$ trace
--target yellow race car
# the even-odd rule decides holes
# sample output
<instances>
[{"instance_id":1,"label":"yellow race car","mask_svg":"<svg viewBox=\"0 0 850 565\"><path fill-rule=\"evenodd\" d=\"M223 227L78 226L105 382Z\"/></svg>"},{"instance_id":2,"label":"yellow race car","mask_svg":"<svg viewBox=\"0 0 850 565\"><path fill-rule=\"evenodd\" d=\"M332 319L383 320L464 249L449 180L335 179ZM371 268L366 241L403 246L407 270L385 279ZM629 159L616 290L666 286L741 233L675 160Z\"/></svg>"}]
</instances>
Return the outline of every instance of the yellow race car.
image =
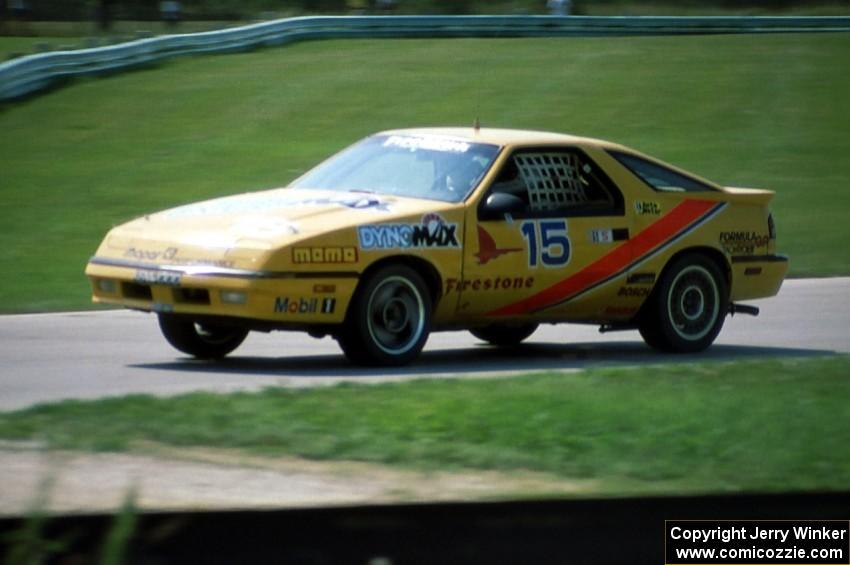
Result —
<instances>
[{"instance_id":1,"label":"yellow race car","mask_svg":"<svg viewBox=\"0 0 850 565\"><path fill-rule=\"evenodd\" d=\"M420 353L431 331L465 329L496 346L513 346L531 335L539 323L591 323L604 330L638 329L648 345L664 351L691 352L703 350L715 340L729 312L757 313L757 309L738 302L776 295L788 269L787 257L776 254L776 234L768 207L773 191L723 187L623 146L599 140L543 132L470 128L429 128L382 132L368 137L318 165L285 188L242 194L188 205L141 217L111 230L87 265L94 301L157 313L163 335L176 349L199 358L220 358L237 348L249 331L294 330L335 337L348 358L362 364L395 365L408 363Z\"/></svg>"}]
</instances>

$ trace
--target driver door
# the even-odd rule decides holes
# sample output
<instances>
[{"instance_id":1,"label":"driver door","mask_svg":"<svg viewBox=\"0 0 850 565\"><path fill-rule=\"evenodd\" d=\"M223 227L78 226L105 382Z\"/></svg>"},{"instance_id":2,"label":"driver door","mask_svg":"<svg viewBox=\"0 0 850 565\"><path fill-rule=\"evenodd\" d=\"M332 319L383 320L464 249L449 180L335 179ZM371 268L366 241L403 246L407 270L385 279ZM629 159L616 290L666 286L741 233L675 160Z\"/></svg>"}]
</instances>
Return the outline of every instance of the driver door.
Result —
<instances>
[{"instance_id":1,"label":"driver door","mask_svg":"<svg viewBox=\"0 0 850 565\"><path fill-rule=\"evenodd\" d=\"M458 293L458 316L463 318L508 319L578 320L595 318L605 307L605 291L598 283L608 268L604 260L628 236L629 228L624 211L622 193L584 150L574 147L538 147L516 150L510 155L478 204L467 211L462 280L447 283L447 292Z\"/></svg>"}]
</instances>

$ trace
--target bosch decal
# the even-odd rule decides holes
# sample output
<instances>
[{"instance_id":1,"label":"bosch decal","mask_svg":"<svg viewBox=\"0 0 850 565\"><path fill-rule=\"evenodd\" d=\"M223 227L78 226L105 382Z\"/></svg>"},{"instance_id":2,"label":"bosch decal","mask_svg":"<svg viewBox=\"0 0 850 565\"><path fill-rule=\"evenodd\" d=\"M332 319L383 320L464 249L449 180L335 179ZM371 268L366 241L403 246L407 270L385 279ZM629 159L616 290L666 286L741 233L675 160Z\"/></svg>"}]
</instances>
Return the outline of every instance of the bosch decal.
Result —
<instances>
[{"instance_id":1,"label":"bosch decal","mask_svg":"<svg viewBox=\"0 0 850 565\"><path fill-rule=\"evenodd\" d=\"M456 223L448 223L438 214L430 213L423 216L420 224L391 224L369 225L358 227L358 237L361 250L386 249L429 248L459 248Z\"/></svg>"},{"instance_id":2,"label":"bosch decal","mask_svg":"<svg viewBox=\"0 0 850 565\"><path fill-rule=\"evenodd\" d=\"M617 293L617 296L622 297L630 297L628 298L640 297L640 298L649 296L651 289L646 287L631 287L627 286L625 287L620 287Z\"/></svg>"}]
</instances>

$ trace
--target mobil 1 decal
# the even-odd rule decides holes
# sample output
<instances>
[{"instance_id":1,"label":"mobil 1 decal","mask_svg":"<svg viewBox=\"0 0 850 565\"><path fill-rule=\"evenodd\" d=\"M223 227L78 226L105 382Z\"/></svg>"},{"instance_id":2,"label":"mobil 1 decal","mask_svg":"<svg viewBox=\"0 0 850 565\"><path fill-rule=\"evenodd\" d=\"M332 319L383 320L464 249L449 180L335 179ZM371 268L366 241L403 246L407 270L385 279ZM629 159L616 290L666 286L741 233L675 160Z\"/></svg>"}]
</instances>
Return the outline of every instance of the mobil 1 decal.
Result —
<instances>
[{"instance_id":1,"label":"mobil 1 decal","mask_svg":"<svg viewBox=\"0 0 850 565\"><path fill-rule=\"evenodd\" d=\"M535 268L541 265L545 267L562 267L568 264L571 256L571 243L567 231L567 222L563 219L541 219L524 221L520 226L520 230L527 244L528 264L529 268Z\"/></svg>"}]
</instances>

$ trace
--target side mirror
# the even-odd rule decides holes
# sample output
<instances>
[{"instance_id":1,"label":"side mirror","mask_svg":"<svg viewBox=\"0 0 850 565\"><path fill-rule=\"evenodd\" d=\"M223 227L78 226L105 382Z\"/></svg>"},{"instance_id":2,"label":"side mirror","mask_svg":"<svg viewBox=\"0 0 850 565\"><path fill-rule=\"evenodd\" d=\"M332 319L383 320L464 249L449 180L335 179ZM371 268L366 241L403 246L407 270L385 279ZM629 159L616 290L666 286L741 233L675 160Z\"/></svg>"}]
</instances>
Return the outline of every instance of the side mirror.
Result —
<instances>
[{"instance_id":1,"label":"side mirror","mask_svg":"<svg viewBox=\"0 0 850 565\"><path fill-rule=\"evenodd\" d=\"M479 207L479 219L484 220L491 220L502 219L508 214L512 215L519 214L525 211L526 205L522 199L515 195L507 193L497 192L489 195L484 203Z\"/></svg>"}]
</instances>

